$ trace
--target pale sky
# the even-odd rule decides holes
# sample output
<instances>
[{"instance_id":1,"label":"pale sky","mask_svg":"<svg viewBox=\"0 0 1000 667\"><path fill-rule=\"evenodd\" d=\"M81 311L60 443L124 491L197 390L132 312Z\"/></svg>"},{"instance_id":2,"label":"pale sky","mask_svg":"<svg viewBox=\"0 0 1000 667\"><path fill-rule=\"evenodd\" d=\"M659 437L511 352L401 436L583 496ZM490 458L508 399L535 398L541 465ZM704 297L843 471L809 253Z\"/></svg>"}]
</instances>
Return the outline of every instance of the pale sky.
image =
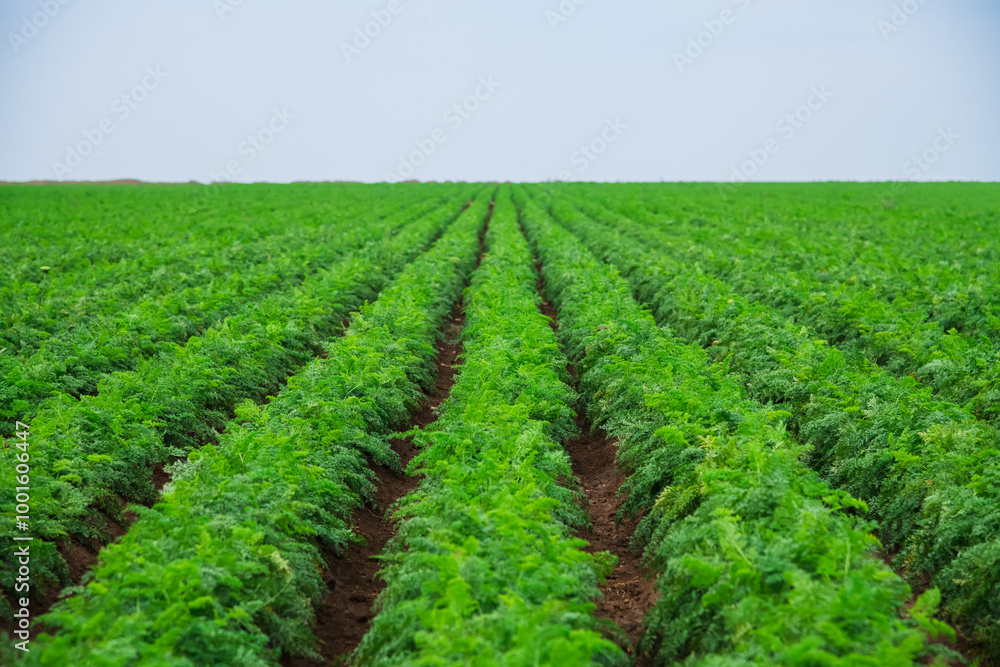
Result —
<instances>
[{"instance_id":1,"label":"pale sky","mask_svg":"<svg viewBox=\"0 0 1000 667\"><path fill-rule=\"evenodd\" d=\"M630 0L509 0L502 2L430 0L2 0L0 60L0 180L99 180L134 178L148 181L453 180L717 181L722 180L1000 180L1000 4L994 0L711 0L704 2Z\"/></svg>"}]
</instances>

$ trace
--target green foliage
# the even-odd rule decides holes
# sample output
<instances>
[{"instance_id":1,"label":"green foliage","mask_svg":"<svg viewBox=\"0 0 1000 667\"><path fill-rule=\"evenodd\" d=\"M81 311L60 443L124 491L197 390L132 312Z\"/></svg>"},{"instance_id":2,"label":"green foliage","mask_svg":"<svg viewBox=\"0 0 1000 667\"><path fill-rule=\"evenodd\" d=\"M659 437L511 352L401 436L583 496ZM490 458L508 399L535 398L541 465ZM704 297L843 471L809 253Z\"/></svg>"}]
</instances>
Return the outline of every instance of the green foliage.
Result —
<instances>
[{"instance_id":1,"label":"green foliage","mask_svg":"<svg viewBox=\"0 0 1000 667\"><path fill-rule=\"evenodd\" d=\"M914 583L929 578L944 594L944 611L971 640L981 643L988 659L998 660L1000 616L995 603L1000 591L1000 554L994 546L1000 527L1000 434L956 405L939 400L910 377L896 378L860 355L847 356L770 307L748 301L723 282L702 273L698 267L674 261L643 246L611 226L597 224L564 202L555 202L562 224L583 237L591 248L623 270L639 298L652 305L658 321L706 347L709 355L738 376L752 398L780 404L794 415L789 425L801 443L811 446L808 462L832 484L865 501L878 525L879 538L889 551L899 552L894 564Z\"/></svg>"},{"instance_id":2,"label":"green foliage","mask_svg":"<svg viewBox=\"0 0 1000 667\"><path fill-rule=\"evenodd\" d=\"M933 605L925 605L911 618L904 609L910 588L871 554L878 544L868 523L853 516L865 505L844 492L835 491L799 461L807 448L792 441L784 426L789 414L749 400L723 366L709 367L706 351L668 335L631 297L628 283L588 252L519 190L524 224L542 259L547 289L560 315L560 332L581 375L581 391L590 419L618 440L619 464L629 476L623 490L629 496L622 512L645 513L634 538L657 581L660 597L648 617L641 648L652 655L656 664L877 664L911 665L940 650L926 640L951 629L933 618Z\"/></svg>"},{"instance_id":3,"label":"green foliage","mask_svg":"<svg viewBox=\"0 0 1000 667\"><path fill-rule=\"evenodd\" d=\"M805 234L786 220L735 220L728 215L712 214L712 225L668 223L637 210L640 222L622 220L619 228L643 242L653 244L664 255L722 279L750 301L771 306L796 323L803 324L849 356L859 354L897 375L910 375L929 386L938 398L964 405L980 418L991 422L1000 417L997 406L1000 395L1000 301L995 296L1000 286L996 260L999 250L993 242L996 230L977 222L929 219L918 225L890 217L877 225L857 226L855 221L831 224L816 220L808 224L824 229ZM602 198L590 191L579 201L583 210L608 220L608 211L594 202ZM620 194L610 204L634 210ZM824 201L824 216L830 216L830 206Z\"/></svg>"},{"instance_id":4,"label":"green foliage","mask_svg":"<svg viewBox=\"0 0 1000 667\"><path fill-rule=\"evenodd\" d=\"M84 270L74 270L59 253L75 250L64 245L42 262L51 264L36 283L18 281L17 270L28 271L28 262L14 265L14 281L0 284L0 347L7 350L0 358L0 376L7 383L0 409L0 434L10 436L14 420L30 421L47 398L61 392L77 397L97 393L100 380L110 372L135 371L140 361L184 344L191 336L199 336L226 317L245 311L254 301L298 286L305 278L373 240L397 230L406 221L432 207L431 200L414 205L399 196L374 205L363 190L344 197L334 225L324 217L324 205L299 203L273 221L275 201L257 200L251 211L255 217L241 219L241 225L225 225L240 213L220 204L211 210L206 230L165 244L174 230L185 227L181 215L160 228L150 225L149 248L123 250L111 260L88 264ZM31 227L25 245L38 244L39 229ZM375 224L358 226L356 218L370 216ZM102 246L79 245L98 256ZM35 215L48 214L51 203L36 210ZM167 201L176 205L180 195L175 191ZM404 204L405 216L393 210Z\"/></svg>"},{"instance_id":5,"label":"green foliage","mask_svg":"<svg viewBox=\"0 0 1000 667\"><path fill-rule=\"evenodd\" d=\"M461 373L435 424L415 434L415 443L424 448L409 469L427 476L417 491L403 501L396 515L406 520L384 555L386 588L378 600L379 612L353 659L358 665L563 665L622 664L625 655L596 631L592 600L597 594L597 584L614 565L608 554L596 558L580 550L586 543L570 536L570 527L585 523L567 455L556 441L574 433L573 392L565 383L565 361L545 317L540 312L531 255L517 225L516 213L506 191L500 192L486 239L487 251L466 292Z\"/></svg>"},{"instance_id":6,"label":"green foliage","mask_svg":"<svg viewBox=\"0 0 1000 667\"><path fill-rule=\"evenodd\" d=\"M501 189L486 242L488 251L467 292L462 372L435 425L414 435L422 451L409 470L427 477L399 506L400 532L383 555L387 583L371 632L352 659L359 664L451 665L622 664L621 631L593 617L598 584L615 565L609 553L588 554L573 533L587 522L561 440L574 435L576 406L616 440L625 481L621 517L641 517L633 540L660 592L639 647L658 665L901 665L957 663L951 620L987 664L1000 664L1000 257L995 187L983 184L913 186L887 199L880 185L549 185ZM140 515L124 538L102 550L98 564L43 620L46 630L27 657L0 641L0 659L47 665L269 665L289 655L317 657L313 610L325 592L322 553L342 554L352 541L351 512L374 499L372 464L400 465L388 442L435 379L434 344L470 273L492 188L458 212L480 185L339 185L0 188L0 436L10 436L14 420L31 421L32 603L70 576L56 545L69 539L108 541L103 514L124 522L126 507ZM559 341L577 370L580 397L568 387L567 361L538 306L531 250L519 231L513 194L559 315ZM0 456L0 530L14 532L15 460ZM7 615L16 564L10 545L0 548L0 611ZM152 484L152 467L172 462L173 481L160 494ZM894 565L920 596L875 556L877 552Z\"/></svg>"},{"instance_id":7,"label":"green foliage","mask_svg":"<svg viewBox=\"0 0 1000 667\"><path fill-rule=\"evenodd\" d=\"M380 290L458 214L454 203L436 211L399 232L348 255L338 263L313 275L291 293L276 294L227 319L182 347L173 345L153 358L141 361L135 372L112 374L101 381L98 394L76 400L64 395L46 407L33 422L31 431L32 489L32 528L34 537L52 541L75 535L105 542L109 539L100 510L123 522L123 502L150 504L159 496L151 478L154 465L165 464L201 444L214 441L237 403L248 398L260 401L278 389L289 374L322 351L322 343L338 333L347 314L378 294ZM0 459L0 507L11 514L0 517L0 526L12 531L15 500L14 458ZM11 546L0 560L0 581L4 591L12 591L16 567ZM38 562L54 573L65 575L57 553L49 552L51 559ZM40 597L46 584L57 583L37 577L34 593Z\"/></svg>"},{"instance_id":8,"label":"green foliage","mask_svg":"<svg viewBox=\"0 0 1000 667\"><path fill-rule=\"evenodd\" d=\"M349 541L361 540L349 530L350 511L372 498L370 462L399 466L386 439L407 420L433 365L433 343L475 262L478 230L482 227L489 198L480 197L428 252L409 265L375 303L362 307L343 337L327 344L327 357L313 360L265 407L244 401L218 443L191 452L156 506L139 510L140 517L121 541L105 548L89 580L43 618L53 635L41 634L24 664L177 665L268 665L281 654L318 657L312 632L313 607L323 596L321 543L342 551Z\"/></svg>"},{"instance_id":9,"label":"green foliage","mask_svg":"<svg viewBox=\"0 0 1000 667\"><path fill-rule=\"evenodd\" d=\"M778 404L793 415L789 425L799 442L812 447L806 459L832 486L846 490L868 504L870 518L878 521L878 536L889 552L897 554L894 563L910 581L922 582L927 579L944 594L944 613L993 661L1000 659L1000 607L1000 563L996 544L1000 527L1000 433L959 406L940 400L910 377L896 378L860 355L848 356L768 306L748 301L719 279L704 274L697 266L674 261L641 245L611 225L597 224L564 201L553 204L562 224L585 239L591 248L623 271L640 299L651 304L658 321L705 347L712 358L738 376L752 399Z\"/></svg>"}]
</instances>

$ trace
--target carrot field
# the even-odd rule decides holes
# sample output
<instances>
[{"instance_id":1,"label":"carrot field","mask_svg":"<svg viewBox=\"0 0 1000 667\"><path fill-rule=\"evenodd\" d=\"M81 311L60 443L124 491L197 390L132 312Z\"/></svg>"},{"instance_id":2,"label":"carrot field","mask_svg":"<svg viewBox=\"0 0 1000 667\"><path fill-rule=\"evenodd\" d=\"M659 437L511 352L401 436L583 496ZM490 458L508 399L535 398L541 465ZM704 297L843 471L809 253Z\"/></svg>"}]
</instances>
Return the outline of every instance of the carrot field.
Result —
<instances>
[{"instance_id":1,"label":"carrot field","mask_svg":"<svg viewBox=\"0 0 1000 667\"><path fill-rule=\"evenodd\" d=\"M548 665L823 666L1000 665L1000 190L993 183L512 184L0 185L0 436L0 664L67 666Z\"/></svg>"}]
</instances>

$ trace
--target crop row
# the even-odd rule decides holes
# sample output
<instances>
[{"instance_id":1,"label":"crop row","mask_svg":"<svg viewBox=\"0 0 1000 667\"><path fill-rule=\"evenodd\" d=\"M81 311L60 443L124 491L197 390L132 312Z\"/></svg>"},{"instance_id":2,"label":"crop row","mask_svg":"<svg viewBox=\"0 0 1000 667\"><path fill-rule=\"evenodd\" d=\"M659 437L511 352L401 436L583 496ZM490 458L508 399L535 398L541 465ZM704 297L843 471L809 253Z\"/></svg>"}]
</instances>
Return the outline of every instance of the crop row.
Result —
<instances>
[{"instance_id":1,"label":"crop row","mask_svg":"<svg viewBox=\"0 0 1000 667\"><path fill-rule=\"evenodd\" d=\"M205 284L234 269L280 258L285 248L296 252L297 246L310 241L319 244L344 230L346 220L332 219L338 208L349 214L360 215L369 201L355 196L340 198L338 206L300 203L278 213L260 211L263 201L252 207L233 208L222 203L201 213L197 224L176 210L176 193L169 199L161 202L158 194L152 198L175 216L168 225L150 210L126 208L134 201L119 202L135 217L147 216L139 227L144 233L141 242L128 240L129 225L107 207L91 209L77 221L60 204L58 195L36 204L30 218L18 224L16 206L20 198L14 198L15 211L7 212L11 229L19 229L20 240L12 238L15 248L5 248L8 255L16 248L31 255L18 262L12 259L6 267L9 279L0 288L0 315L4 324L4 344L12 354L31 353L44 340L78 324L77 320L111 312L150 296L172 293ZM108 223L97 216L106 215L120 224L120 237L102 242L98 230ZM66 234L64 238L45 246L46 223ZM85 227L89 233L85 241L74 227ZM49 220L56 210L62 214L59 223ZM321 211L325 211L327 220L311 220ZM106 246L117 247L112 253Z\"/></svg>"},{"instance_id":2,"label":"crop row","mask_svg":"<svg viewBox=\"0 0 1000 667\"><path fill-rule=\"evenodd\" d=\"M346 256L338 263L309 277L297 289L273 295L226 319L183 347L175 346L139 363L135 372L109 374L101 380L97 394L76 399L63 395L50 400L32 423L31 533L35 537L34 582L67 583L68 572L53 543L74 536L107 541L103 512L124 523L122 502L150 504L159 494L153 483L153 468L215 438L238 402L247 398L259 401L279 387L288 374L321 352L323 342L339 332L348 313L372 298L456 217L461 205L455 201L393 235ZM5 456L0 467L0 506L5 512L0 525L12 531L15 496L14 458ZM0 561L0 590L11 591L16 567L12 547L4 547Z\"/></svg>"},{"instance_id":3,"label":"crop row","mask_svg":"<svg viewBox=\"0 0 1000 667\"><path fill-rule=\"evenodd\" d=\"M296 254L306 270L325 263L324 253L338 253L337 240L350 231L350 218L368 213L377 218L406 202L390 199L373 208L367 200L341 201L336 209L327 203L328 220L312 222L299 207L283 213L306 217L297 224L286 224L284 229L274 231L268 221L245 219L239 234L228 231L223 222L215 222L220 228L214 238L195 237L184 241L161 240L154 235L143 252L126 254L112 262L93 263L82 271L59 265L60 257L52 257L51 263L37 280L20 280L13 273L0 290L0 312L4 325L4 344L12 354L25 355L32 353L44 342L65 334L94 319L122 310L141 301L206 287L233 273L245 274L247 270L261 271L273 263L273 274L291 270L284 262L285 254ZM195 304L177 304L190 308Z\"/></svg>"},{"instance_id":4,"label":"crop row","mask_svg":"<svg viewBox=\"0 0 1000 667\"><path fill-rule=\"evenodd\" d=\"M767 306L751 303L721 281L649 249L613 227L595 223L566 202L558 200L551 205L561 224L584 240L593 251L623 271L641 300L652 305L657 321L707 349L709 357L740 378L751 398L778 406L790 413L789 426L799 442L810 447L804 457L833 487L845 490L867 503L869 517L878 521L878 535L887 553L896 554L894 564L914 583L929 581L943 591L947 615L995 661L1000 652L1000 433L953 405L934 399L929 388L920 386L911 377L895 378L865 359L850 358Z\"/></svg>"},{"instance_id":5,"label":"crop row","mask_svg":"<svg viewBox=\"0 0 1000 667\"><path fill-rule=\"evenodd\" d=\"M33 299L19 298L16 302L21 311L11 317L0 345L10 347L0 358L0 377L6 380L0 417L7 426L16 420L30 421L42 400L61 392L76 396L95 393L100 378L110 372L134 370L139 362L203 332L217 322L244 309L270 293L294 288L307 276L339 259L346 253L384 235L394 232L405 222L429 209L429 205L410 209L373 224L340 229L340 234L326 232L321 240L310 234L295 238L275 237L248 252L242 262L230 257L218 268L219 277L207 270L196 273L202 280L186 280L185 265L203 261L195 257L161 266L154 273L167 278L166 265L171 267L170 284L175 287L158 293L155 289L133 303L120 300L120 293L74 300L79 288L74 287L67 296L72 303L94 305L102 301L93 315L66 308L65 299L57 298L33 308Z\"/></svg>"},{"instance_id":6,"label":"crop row","mask_svg":"<svg viewBox=\"0 0 1000 667\"><path fill-rule=\"evenodd\" d=\"M361 541L349 528L350 511L373 498L368 461L399 467L399 461L387 442L392 431L402 425L433 377L434 344L445 316L452 307L475 264L478 240L489 202L487 191L470 206L428 252L417 259L372 303L355 315L346 335L326 345L327 358L317 358L264 407L244 401L218 443L192 452L156 507L139 509L140 517L123 539L103 550L92 580L43 618L46 627L58 630L54 636L41 635L23 664L54 665L81 664L128 665L271 665L280 654L316 656L313 607L325 592L319 542L343 551L349 541Z\"/></svg>"},{"instance_id":7,"label":"crop row","mask_svg":"<svg viewBox=\"0 0 1000 667\"><path fill-rule=\"evenodd\" d=\"M377 206L381 199L415 201L433 193L444 197L453 186L417 189L406 186L339 185L335 186L258 186L230 185L218 188L210 197L201 186L185 186L129 188L95 185L60 188L0 187L0 198L5 203L0 214L0 259L12 284L47 283L46 292L54 283L68 290L72 285L64 277L89 290L122 289L132 291L130 285L145 278L159 284L163 277L153 275L163 263L183 262L191 258L200 258L203 265L211 265L209 249L219 248L223 254L246 252L244 246L290 231L320 234L331 223L341 224L366 207Z\"/></svg>"},{"instance_id":8,"label":"crop row","mask_svg":"<svg viewBox=\"0 0 1000 667\"><path fill-rule=\"evenodd\" d=\"M643 513L634 541L657 580L660 597L647 617L641 650L652 655L655 664L911 665L940 649L929 645L927 638L954 633L933 617L939 592L927 591L907 612L908 586L872 554L877 544L871 524L853 515L865 505L844 492L834 491L798 460L807 448L793 441L784 427L791 415L748 400L722 366L710 367L704 349L670 336L632 299L629 285L519 190L523 224L540 257L547 293L558 311L560 336L579 374L581 395L593 428L601 427L618 441L618 464L628 476L622 513Z\"/></svg>"},{"instance_id":9,"label":"crop row","mask_svg":"<svg viewBox=\"0 0 1000 667\"><path fill-rule=\"evenodd\" d=\"M592 556L580 550L585 541L570 536L570 527L585 524L567 455L557 441L574 433L573 392L567 385L566 363L546 318L539 311L533 258L520 231L508 188L499 195L486 239L487 252L466 293L461 372L436 422L416 435L415 444L424 448L409 468L426 476L420 487L403 501L395 516L406 519L383 557L388 563L381 575L388 583L377 603L379 612L353 659L359 665L581 665L623 663L624 654L596 631L592 600L597 594L597 583L615 562L607 552Z\"/></svg>"},{"instance_id":10,"label":"crop row","mask_svg":"<svg viewBox=\"0 0 1000 667\"><path fill-rule=\"evenodd\" d=\"M924 310L929 320L939 322L944 332L954 328L974 338L985 334L997 341L1000 310L1000 278L994 194L985 184L932 184L906 189L905 197L886 197L885 185L832 184L755 186L733 190L714 186L626 186L609 191L598 185L574 189L587 199L623 213L635 224L669 229L674 251L683 251L695 243L691 258L701 257L700 244L720 248L712 264L737 275L766 261L780 273L801 271L822 285L847 283L889 303L903 294L907 303Z\"/></svg>"},{"instance_id":11,"label":"crop row","mask_svg":"<svg viewBox=\"0 0 1000 667\"><path fill-rule=\"evenodd\" d=\"M697 264L711 274L731 284L734 290L749 300L771 306L800 324L805 324L846 354L859 353L895 374L912 376L931 387L937 397L966 406L981 419L996 423L1000 417L1000 350L995 342L1000 334L1000 320L988 304L945 316L933 312L942 297L915 284L915 276L894 271L895 265L878 274L858 258L841 270L817 268L835 266L838 244L829 240L810 242L806 248L787 249L785 243L773 242L783 227L772 225L768 236L741 244L720 225L697 226L689 230L624 220L617 226L675 260ZM973 267L961 267L961 275L949 264L952 289L975 279L977 272ZM578 205L588 214L608 220L608 210L582 197ZM788 256L810 258L815 267L792 268ZM983 332L979 335L966 335L963 331ZM964 331L949 330L953 324ZM991 291L988 284L980 289Z\"/></svg>"}]
</instances>

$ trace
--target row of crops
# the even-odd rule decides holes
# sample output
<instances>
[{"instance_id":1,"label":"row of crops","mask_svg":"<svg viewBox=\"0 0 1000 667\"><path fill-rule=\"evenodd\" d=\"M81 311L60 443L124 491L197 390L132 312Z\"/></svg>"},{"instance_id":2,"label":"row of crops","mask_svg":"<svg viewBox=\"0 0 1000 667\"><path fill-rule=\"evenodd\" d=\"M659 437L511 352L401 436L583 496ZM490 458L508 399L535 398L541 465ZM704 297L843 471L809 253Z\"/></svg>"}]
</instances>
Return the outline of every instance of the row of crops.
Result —
<instances>
[{"instance_id":1,"label":"row of crops","mask_svg":"<svg viewBox=\"0 0 1000 667\"><path fill-rule=\"evenodd\" d=\"M2 659L37 665L270 665L341 659L357 665L835 665L1000 664L1000 301L996 206L982 185L961 194L914 186L910 200L873 205L865 186L750 186L724 195L706 185L405 185L233 186L210 195L189 187L6 189L0 291L0 424L6 447L0 460L0 614L11 638L0 646ZM594 605L618 558L588 549L588 502L564 446L585 424L614 438L623 483L619 519L639 519L630 543L657 592L635 645ZM331 558L350 563L358 513L375 510L395 534L378 557L382 582L363 640L346 655L331 656L324 643ZM429 426L411 421L442 373L436 358L450 312L464 315L456 380ZM419 478L416 490L381 508L376 469ZM30 651L19 650L18 613L32 610ZM420 452L404 469L395 443L404 431ZM24 574L23 544L5 536L30 536L30 578ZM543 297L554 305L555 322L540 312Z\"/></svg>"}]
</instances>

